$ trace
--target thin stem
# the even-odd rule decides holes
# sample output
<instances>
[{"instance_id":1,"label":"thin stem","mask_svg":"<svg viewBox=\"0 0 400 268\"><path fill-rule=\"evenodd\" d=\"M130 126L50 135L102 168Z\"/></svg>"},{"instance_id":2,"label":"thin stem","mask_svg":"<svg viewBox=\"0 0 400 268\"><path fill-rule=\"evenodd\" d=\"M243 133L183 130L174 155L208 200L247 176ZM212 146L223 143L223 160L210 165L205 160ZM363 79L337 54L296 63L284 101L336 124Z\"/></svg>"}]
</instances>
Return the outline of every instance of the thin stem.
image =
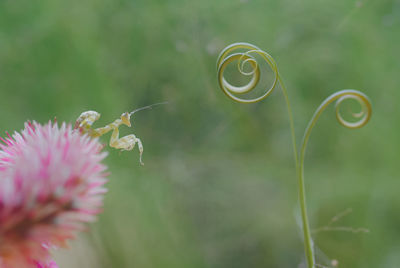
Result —
<instances>
[{"instance_id":1,"label":"thin stem","mask_svg":"<svg viewBox=\"0 0 400 268\"><path fill-rule=\"evenodd\" d=\"M304 239L304 245L307 262L309 268L314 268L315 264L315 261L313 249L313 244L311 236L307 211L306 201L305 188L304 176L303 171L303 167L304 163L299 164L301 165L297 165L297 172L299 188L299 198L301 213L303 231Z\"/></svg>"},{"instance_id":2,"label":"thin stem","mask_svg":"<svg viewBox=\"0 0 400 268\"><path fill-rule=\"evenodd\" d=\"M293 115L291 108L289 99L287 91L281 78L279 76L279 83L280 83L287 107L289 118L290 128L292 141L294 152L296 168L296 172L298 179L299 198L301 214L303 231L304 239L304 246L307 263L309 268L314 268L315 264L314 254L313 250L313 246L307 211L306 201L305 188L304 177L300 168L295 134Z\"/></svg>"},{"instance_id":3,"label":"thin stem","mask_svg":"<svg viewBox=\"0 0 400 268\"><path fill-rule=\"evenodd\" d=\"M296 139L295 132L294 124L293 115L288 95L287 90L280 76L279 77L279 81L285 100L285 101L287 108L289 120L291 136L293 146L294 156L296 167L298 166L298 155Z\"/></svg>"}]
</instances>

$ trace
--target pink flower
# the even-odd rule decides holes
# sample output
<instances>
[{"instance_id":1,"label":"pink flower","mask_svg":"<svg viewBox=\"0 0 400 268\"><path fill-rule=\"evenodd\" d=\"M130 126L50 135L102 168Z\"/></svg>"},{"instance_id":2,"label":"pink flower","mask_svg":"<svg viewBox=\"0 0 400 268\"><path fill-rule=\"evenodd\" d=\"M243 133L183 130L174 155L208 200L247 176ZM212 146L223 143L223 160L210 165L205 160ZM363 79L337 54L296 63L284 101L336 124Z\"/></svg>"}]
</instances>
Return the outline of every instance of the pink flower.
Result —
<instances>
[{"instance_id":1,"label":"pink flower","mask_svg":"<svg viewBox=\"0 0 400 268\"><path fill-rule=\"evenodd\" d=\"M42 263L36 262L36 268L58 268L58 265L55 263L57 262L55 262L51 260L52 261L45 262L47 263Z\"/></svg>"},{"instance_id":2,"label":"pink flower","mask_svg":"<svg viewBox=\"0 0 400 268\"><path fill-rule=\"evenodd\" d=\"M22 132L4 139L0 138L5 144L0 143L0 267L5 268L18 267L41 267L54 268L58 266L49 259L49 249L56 247L64 247L67 240L73 238L77 232L85 229L85 223L95 220L95 215L101 211L103 196L107 190L103 186L106 181L104 172L106 168L101 162L105 157L107 153L101 152L102 146L98 141L73 130L70 125L63 124L59 129L57 124L49 123L43 126L37 123L27 122Z\"/></svg>"}]
</instances>

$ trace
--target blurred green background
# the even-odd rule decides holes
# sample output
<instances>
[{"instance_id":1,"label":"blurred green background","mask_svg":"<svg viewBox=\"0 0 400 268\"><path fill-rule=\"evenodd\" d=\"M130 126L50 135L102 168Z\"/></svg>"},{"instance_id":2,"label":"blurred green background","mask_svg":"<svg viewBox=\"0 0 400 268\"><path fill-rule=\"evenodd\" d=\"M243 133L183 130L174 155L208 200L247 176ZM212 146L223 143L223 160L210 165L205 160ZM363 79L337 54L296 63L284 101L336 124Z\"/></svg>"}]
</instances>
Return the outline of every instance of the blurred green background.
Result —
<instances>
[{"instance_id":1,"label":"blurred green background","mask_svg":"<svg viewBox=\"0 0 400 268\"><path fill-rule=\"evenodd\" d=\"M358 130L347 130L336 123L333 105L326 110L313 132L307 153L305 173L309 213L313 229L327 224L333 216L351 207L353 212L338 222L336 226L366 227L371 233L322 232L315 235L318 263L327 265L331 259L339 260L339 267L400 268L400 201L399 188L400 114L399 105L400 89L400 0L268 1L254 0L186 1L170 0L30 1L0 0L0 133L22 129L24 120L31 119L44 123L57 116L58 121L74 122L82 111L95 110L103 114L96 126L106 125L126 111L164 100L170 104L135 114L132 128L121 128L122 134L134 133L143 140L145 167L139 165L137 151L120 153L110 148L106 162L111 172L104 212L88 232L70 244L71 249L55 252L60 267L179 267L236 268L249 267L292 268L304 265L301 231L297 223L297 188L286 109L281 90L277 89L268 99L258 104L244 105L232 102L217 87L215 63L219 51L228 44L240 41L250 42L269 52L275 58L288 90L294 113L298 140L314 110L327 96L340 89L353 88L365 92L373 102L373 118L367 126Z\"/></svg>"}]
</instances>

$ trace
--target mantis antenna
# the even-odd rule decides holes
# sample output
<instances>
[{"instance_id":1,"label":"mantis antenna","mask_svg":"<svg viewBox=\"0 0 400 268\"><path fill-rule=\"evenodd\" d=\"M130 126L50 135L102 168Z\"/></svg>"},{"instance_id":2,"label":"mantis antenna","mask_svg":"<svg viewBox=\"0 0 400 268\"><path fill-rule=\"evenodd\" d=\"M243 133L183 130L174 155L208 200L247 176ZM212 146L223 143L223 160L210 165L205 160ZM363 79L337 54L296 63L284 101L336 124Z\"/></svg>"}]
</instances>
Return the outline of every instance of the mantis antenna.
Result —
<instances>
[{"instance_id":1,"label":"mantis antenna","mask_svg":"<svg viewBox=\"0 0 400 268\"><path fill-rule=\"evenodd\" d=\"M139 111L147 109L152 109L152 107L159 105L169 104L167 103L169 102L159 102L161 103L157 103L150 105L146 106L136 109L129 114L130 116Z\"/></svg>"}]
</instances>

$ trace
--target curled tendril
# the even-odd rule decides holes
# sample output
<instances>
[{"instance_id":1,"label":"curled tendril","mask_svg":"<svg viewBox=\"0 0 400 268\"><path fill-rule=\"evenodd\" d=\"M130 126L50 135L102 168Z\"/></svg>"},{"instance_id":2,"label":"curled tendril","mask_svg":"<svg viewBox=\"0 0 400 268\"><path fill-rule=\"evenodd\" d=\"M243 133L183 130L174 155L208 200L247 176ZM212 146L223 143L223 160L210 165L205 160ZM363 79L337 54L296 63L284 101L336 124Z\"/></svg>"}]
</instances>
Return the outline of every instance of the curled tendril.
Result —
<instances>
[{"instance_id":1,"label":"curled tendril","mask_svg":"<svg viewBox=\"0 0 400 268\"><path fill-rule=\"evenodd\" d=\"M307 127L302 141L298 165L298 176L300 188L299 189L299 194L303 225L304 238L308 268L315 268L315 262L313 250L313 245L307 215L305 193L304 176L304 163L306 147L312 130L320 116L329 104L336 101L336 118L341 125L351 129L360 128L367 124L370 119L372 112L372 107L369 99L366 95L359 91L351 89L339 91L326 98L316 110ZM360 119L355 122L346 121L340 114L340 105L347 99L355 99L360 105L362 110L358 113L352 113L353 117Z\"/></svg>"},{"instance_id":2,"label":"curled tendril","mask_svg":"<svg viewBox=\"0 0 400 268\"><path fill-rule=\"evenodd\" d=\"M268 53L253 45L248 43L235 43L225 48L220 54L217 61L218 80L220 87L229 98L241 103L252 103L260 101L266 98L273 92L279 80L279 73L274 59ZM254 55L259 55L267 62L274 74L275 78L271 85L261 96L247 99L236 95L247 93L255 89L259 82L260 78L260 68ZM224 74L226 68L234 61L237 61L237 67L240 73L245 76L251 76L250 80L246 85L240 86L234 86L225 79ZM245 66L247 65L251 67L251 71L245 72ZM232 53L239 50L247 50L244 52L240 52Z\"/></svg>"},{"instance_id":3,"label":"curled tendril","mask_svg":"<svg viewBox=\"0 0 400 268\"><path fill-rule=\"evenodd\" d=\"M314 268L318 265L315 262L313 246L307 213L304 177L304 157L306 148L311 132L319 117L329 104L336 101L336 117L339 123L344 126L351 129L360 128L367 124L370 119L372 112L371 104L367 96L360 91L349 89L336 92L323 101L314 114L306 128L301 147L300 153L298 153L296 143L293 118L287 91L279 75L276 63L270 55L252 44L246 43L235 43L225 48L220 54L217 61L218 80L220 87L227 96L233 100L242 103L252 103L260 101L269 96L279 82L285 98L289 117L296 168L299 185L299 198L302 220L304 239L304 245L308 268ZM255 57L253 55L261 56L268 64L274 73L275 78L272 84L261 96L248 99L240 97L238 95L250 92L256 87L260 79L260 69ZM229 83L224 77L224 71L233 61L237 61L237 66L240 73L245 76L251 76L250 82L243 86L235 86ZM340 107L343 102L349 99L354 99L361 105L361 112L351 114L359 121L353 122L347 121L340 115ZM251 66L251 71L245 72L245 65ZM245 51L233 53L238 50Z\"/></svg>"},{"instance_id":4,"label":"curled tendril","mask_svg":"<svg viewBox=\"0 0 400 268\"><path fill-rule=\"evenodd\" d=\"M358 91L348 91L343 92L342 90L343 95L337 99L336 104L336 117L340 124L346 127L351 129L360 128L367 124L370 119L372 112L371 104L367 96L362 93ZM343 101L348 99L353 99L359 102L361 106L361 111L358 113L352 113L353 117L358 118L362 118L355 122L349 122L343 119L340 113L340 105Z\"/></svg>"},{"instance_id":5,"label":"curled tendril","mask_svg":"<svg viewBox=\"0 0 400 268\"><path fill-rule=\"evenodd\" d=\"M366 95L359 91L351 89L345 89L337 92L325 99L322 103L317 109L310 121L307 127L304 135L301 153L301 158L303 157L308 140L312 129L316 123L318 119L322 113L330 103L336 101L336 117L339 123L343 126L352 129L360 128L367 124L370 119L372 112L372 107L371 103L369 99ZM341 116L340 111L340 107L344 100L354 99L359 103L361 107L361 111L358 113L352 113L353 116L359 120L355 122L351 122L347 121Z\"/></svg>"}]
</instances>

